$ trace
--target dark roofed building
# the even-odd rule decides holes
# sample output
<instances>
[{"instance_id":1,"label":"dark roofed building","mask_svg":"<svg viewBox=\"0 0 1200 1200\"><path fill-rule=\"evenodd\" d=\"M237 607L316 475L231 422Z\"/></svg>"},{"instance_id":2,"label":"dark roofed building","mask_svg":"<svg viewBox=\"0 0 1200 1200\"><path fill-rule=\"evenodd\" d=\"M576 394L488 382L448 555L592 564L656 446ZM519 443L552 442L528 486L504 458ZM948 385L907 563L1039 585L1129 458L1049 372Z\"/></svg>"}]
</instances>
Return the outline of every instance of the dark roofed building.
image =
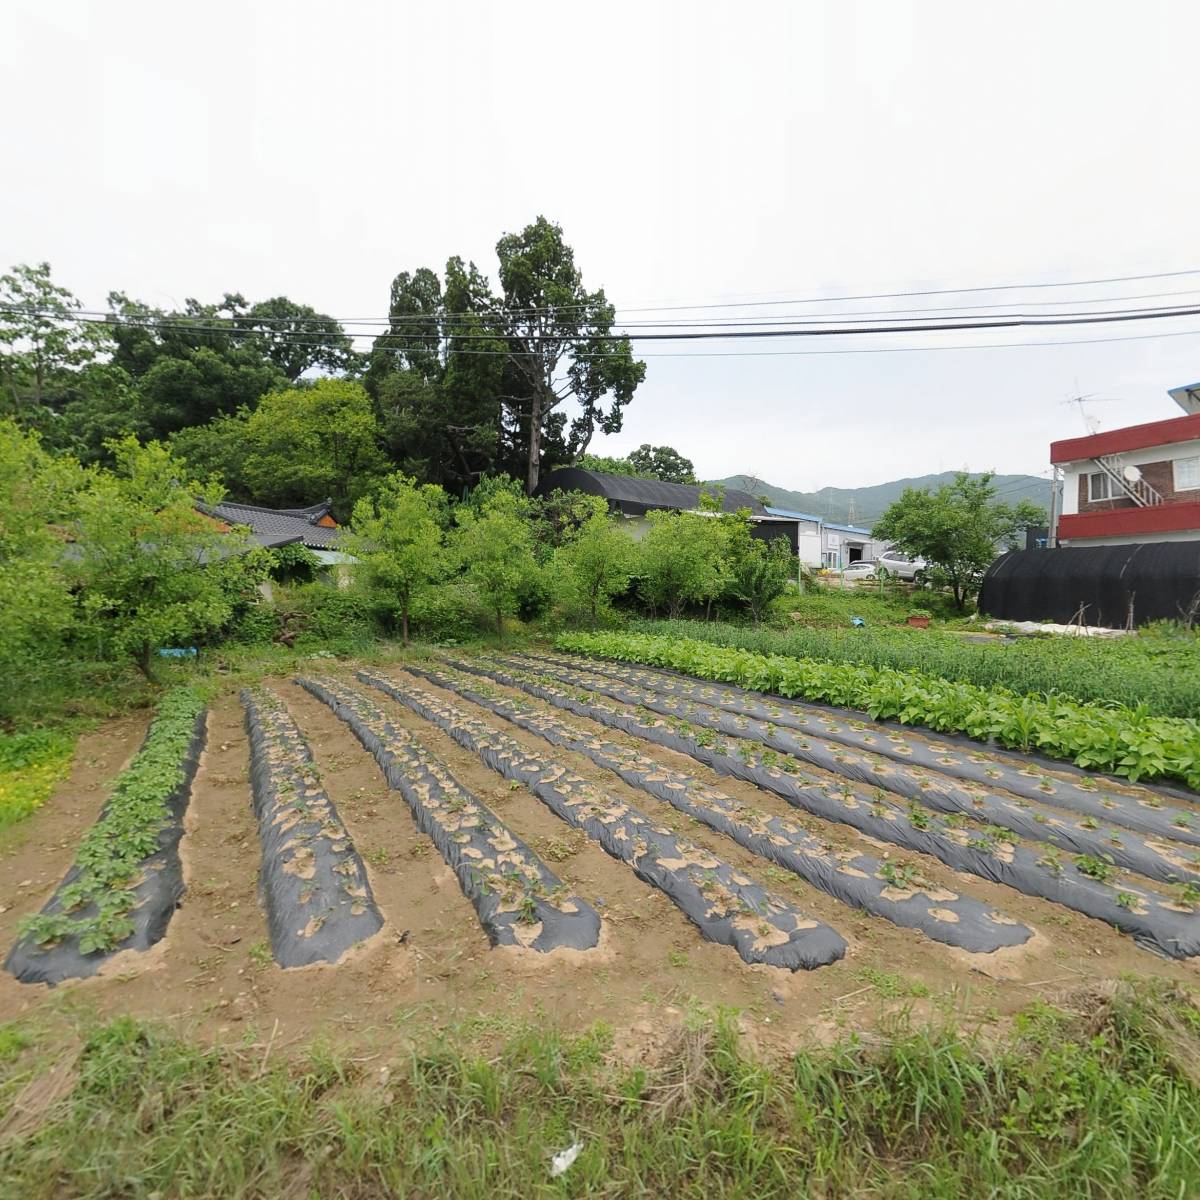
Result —
<instances>
[{"instance_id":1,"label":"dark roofed building","mask_svg":"<svg viewBox=\"0 0 1200 1200\"><path fill-rule=\"evenodd\" d=\"M331 503L327 501L304 508L277 509L225 501L204 511L232 526L244 526L249 528L254 539L267 548L299 543L313 550L331 550L336 547L342 532L330 515Z\"/></svg>"},{"instance_id":2,"label":"dark roofed building","mask_svg":"<svg viewBox=\"0 0 1200 1200\"><path fill-rule=\"evenodd\" d=\"M547 495L554 491L576 491L605 498L611 513L629 520L632 535L639 538L646 528L645 515L653 510L698 511L701 494L721 497L721 510L732 514L741 509L749 510L752 536L765 539L786 538L794 554L798 549L798 527L795 520L771 515L759 499L744 491L713 486L676 484L658 480L604 473L575 467L556 469L543 476L536 491L538 495Z\"/></svg>"},{"instance_id":3,"label":"dark roofed building","mask_svg":"<svg viewBox=\"0 0 1200 1200\"><path fill-rule=\"evenodd\" d=\"M642 516L650 510L673 510L690 511L699 509L701 492L714 496L720 493L720 488L662 482L658 480L624 476L571 467L557 469L543 476L536 493L544 496L555 490L583 492L604 497L608 501L610 511L627 516ZM767 516L766 510L760 501L745 491L725 489L722 500L722 510L731 513L746 507L755 516Z\"/></svg>"}]
</instances>

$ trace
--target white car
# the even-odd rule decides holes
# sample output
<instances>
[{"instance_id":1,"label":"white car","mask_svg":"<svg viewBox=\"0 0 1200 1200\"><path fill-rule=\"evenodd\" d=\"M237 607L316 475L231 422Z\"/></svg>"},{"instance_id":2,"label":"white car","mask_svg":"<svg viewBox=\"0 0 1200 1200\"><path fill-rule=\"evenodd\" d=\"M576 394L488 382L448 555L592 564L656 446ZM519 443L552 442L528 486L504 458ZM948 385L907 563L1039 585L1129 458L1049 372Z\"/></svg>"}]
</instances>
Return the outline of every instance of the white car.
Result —
<instances>
[{"instance_id":1,"label":"white car","mask_svg":"<svg viewBox=\"0 0 1200 1200\"><path fill-rule=\"evenodd\" d=\"M925 559L917 557L911 557L894 550L887 550L880 554L876 561L876 566L903 580L912 581L928 567Z\"/></svg>"},{"instance_id":2,"label":"white car","mask_svg":"<svg viewBox=\"0 0 1200 1200\"><path fill-rule=\"evenodd\" d=\"M874 578L876 574L876 563L869 561L861 560L848 564L842 571L843 578L850 580L861 580Z\"/></svg>"}]
</instances>

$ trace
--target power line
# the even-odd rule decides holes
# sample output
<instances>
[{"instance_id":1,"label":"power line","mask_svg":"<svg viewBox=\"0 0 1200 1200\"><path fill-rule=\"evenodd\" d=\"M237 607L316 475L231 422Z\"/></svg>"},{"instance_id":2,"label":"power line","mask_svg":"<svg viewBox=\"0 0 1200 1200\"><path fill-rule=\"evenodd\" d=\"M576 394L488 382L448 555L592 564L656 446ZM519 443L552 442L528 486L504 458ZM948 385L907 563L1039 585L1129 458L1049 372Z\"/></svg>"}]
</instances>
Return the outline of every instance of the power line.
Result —
<instances>
[{"instance_id":1,"label":"power line","mask_svg":"<svg viewBox=\"0 0 1200 1200\"><path fill-rule=\"evenodd\" d=\"M643 331L589 334L576 339L541 334L510 339L539 344L577 341L585 343L616 343L643 341L729 340L806 337L860 336L866 334L891 334L1070 326L1156 320L1200 315L1200 305L1184 305L1167 307L1044 315L1014 314L986 318L942 319L927 322L907 321L887 325L873 320L850 325L830 324L842 318L813 318L803 326L784 329L732 329L652 332ZM149 320L143 319L68 317L45 310L40 314L60 321L77 320L88 325L219 333L231 337L262 338L260 330L229 325L209 326L182 323L174 319ZM471 341L508 341L503 333L451 333L450 338L456 343ZM290 332L271 335L283 346L329 346L326 341L304 342ZM440 333L432 332L421 340L439 344L443 339Z\"/></svg>"},{"instance_id":2,"label":"power line","mask_svg":"<svg viewBox=\"0 0 1200 1200\"><path fill-rule=\"evenodd\" d=\"M951 295L971 295L996 292L1076 288L1200 275L1200 268L1175 271L1078 280L991 284L953 288L945 288L798 298L749 300L682 304L614 307L614 312L637 313L672 312L827 303L834 304L865 300L905 299ZM489 312L494 315L551 315L589 308L589 304L496 307ZM429 321L437 318L416 314L397 314L396 318L328 318L343 326L353 324L390 324L397 320ZM291 324L296 321L316 318L266 317L250 318L248 314L230 315L230 321L254 321L256 325L276 323ZM104 315L98 310L78 309L79 314ZM1031 304L1065 303L1070 301L1030 301ZM1185 293L1157 293L1163 295ZM965 306L975 308L987 306Z\"/></svg>"}]
</instances>

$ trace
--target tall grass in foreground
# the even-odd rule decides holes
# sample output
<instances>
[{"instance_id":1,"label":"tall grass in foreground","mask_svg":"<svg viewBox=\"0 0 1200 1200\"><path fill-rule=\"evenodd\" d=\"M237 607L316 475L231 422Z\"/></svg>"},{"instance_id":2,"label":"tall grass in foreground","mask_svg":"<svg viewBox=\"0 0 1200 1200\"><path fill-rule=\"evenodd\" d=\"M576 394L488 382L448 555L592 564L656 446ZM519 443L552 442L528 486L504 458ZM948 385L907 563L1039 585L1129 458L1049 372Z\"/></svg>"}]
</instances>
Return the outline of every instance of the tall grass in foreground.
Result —
<instances>
[{"instance_id":1,"label":"tall grass in foreground","mask_svg":"<svg viewBox=\"0 0 1200 1200\"><path fill-rule=\"evenodd\" d=\"M1019 694L1061 694L1090 703L1118 703L1159 716L1194 717L1200 713L1200 635L1147 633L1135 637L1109 640L1082 638L1023 638L1013 642L972 643L953 633L896 628L816 628L801 626L784 630L694 621L639 621L630 626L637 631L660 636L685 637L762 653L924 672L957 682L1008 689Z\"/></svg>"},{"instance_id":2,"label":"tall grass in foreground","mask_svg":"<svg viewBox=\"0 0 1200 1200\"><path fill-rule=\"evenodd\" d=\"M5 1197L442 1197L630 1196L689 1197L1113 1197L1173 1200L1200 1192L1196 1131L1200 1126L1200 1015L1190 998L1163 988L1120 986L1078 998L1067 1011L1037 1005L1001 1040L988 1042L952 1029L899 1028L886 1037L853 1038L773 1065L754 1060L740 1047L729 1017L698 1021L683 1031L657 1064L628 1065L610 1054L611 1034L601 1026L575 1037L529 1027L492 1052L473 1047L465 1034L429 1040L382 1077L379 1057L365 1063L316 1049L298 1063L265 1066L263 1046L201 1050L161 1030L123 1019L92 1029L79 1053L74 1088L33 1123L6 1124L2 1115L52 1062L53 1048L30 1029L0 1026L0 1181ZM561 1180L550 1179L549 1157L579 1139L584 1150Z\"/></svg>"}]
</instances>

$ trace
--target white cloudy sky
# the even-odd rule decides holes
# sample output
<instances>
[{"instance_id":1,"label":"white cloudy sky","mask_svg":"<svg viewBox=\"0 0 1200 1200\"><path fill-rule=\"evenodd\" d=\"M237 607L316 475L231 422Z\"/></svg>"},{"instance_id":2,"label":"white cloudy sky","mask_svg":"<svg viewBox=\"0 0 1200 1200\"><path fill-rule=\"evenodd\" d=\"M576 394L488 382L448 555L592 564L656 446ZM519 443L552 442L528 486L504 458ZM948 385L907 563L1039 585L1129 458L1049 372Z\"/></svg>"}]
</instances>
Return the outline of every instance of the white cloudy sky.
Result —
<instances>
[{"instance_id":1,"label":"white cloudy sky","mask_svg":"<svg viewBox=\"0 0 1200 1200\"><path fill-rule=\"evenodd\" d=\"M90 305L116 287L158 305L239 290L252 299L283 293L341 317L383 314L392 274L462 253L493 273L495 238L543 213L562 224L586 277L622 306L819 297L1013 282L1071 280L1200 269L1200 185L1193 50L1200 36L1200 7L1178 0L974 3L904 0L767 3L376 3L245 0L193 6L160 3L6 0L0 13L0 76L6 96L6 184L0 191L0 264L44 259ZM621 433L593 446L616 454L644 441L673 443L708 477L744 471L792 488L862 484L952 467L1044 472L1049 439L1083 432L1078 413L1061 402L1077 391L1119 399L1093 408L1105 427L1177 414L1164 389L1200 378L1200 317L1057 334L959 336L960 343L1190 331L1184 336L1045 348L703 357L728 345L647 346L649 370ZM1199 275L1078 293L1120 297L1200 286ZM846 350L847 340L802 345L803 350ZM801 349L777 340L748 350ZM920 344L954 345L944 334Z\"/></svg>"}]
</instances>

